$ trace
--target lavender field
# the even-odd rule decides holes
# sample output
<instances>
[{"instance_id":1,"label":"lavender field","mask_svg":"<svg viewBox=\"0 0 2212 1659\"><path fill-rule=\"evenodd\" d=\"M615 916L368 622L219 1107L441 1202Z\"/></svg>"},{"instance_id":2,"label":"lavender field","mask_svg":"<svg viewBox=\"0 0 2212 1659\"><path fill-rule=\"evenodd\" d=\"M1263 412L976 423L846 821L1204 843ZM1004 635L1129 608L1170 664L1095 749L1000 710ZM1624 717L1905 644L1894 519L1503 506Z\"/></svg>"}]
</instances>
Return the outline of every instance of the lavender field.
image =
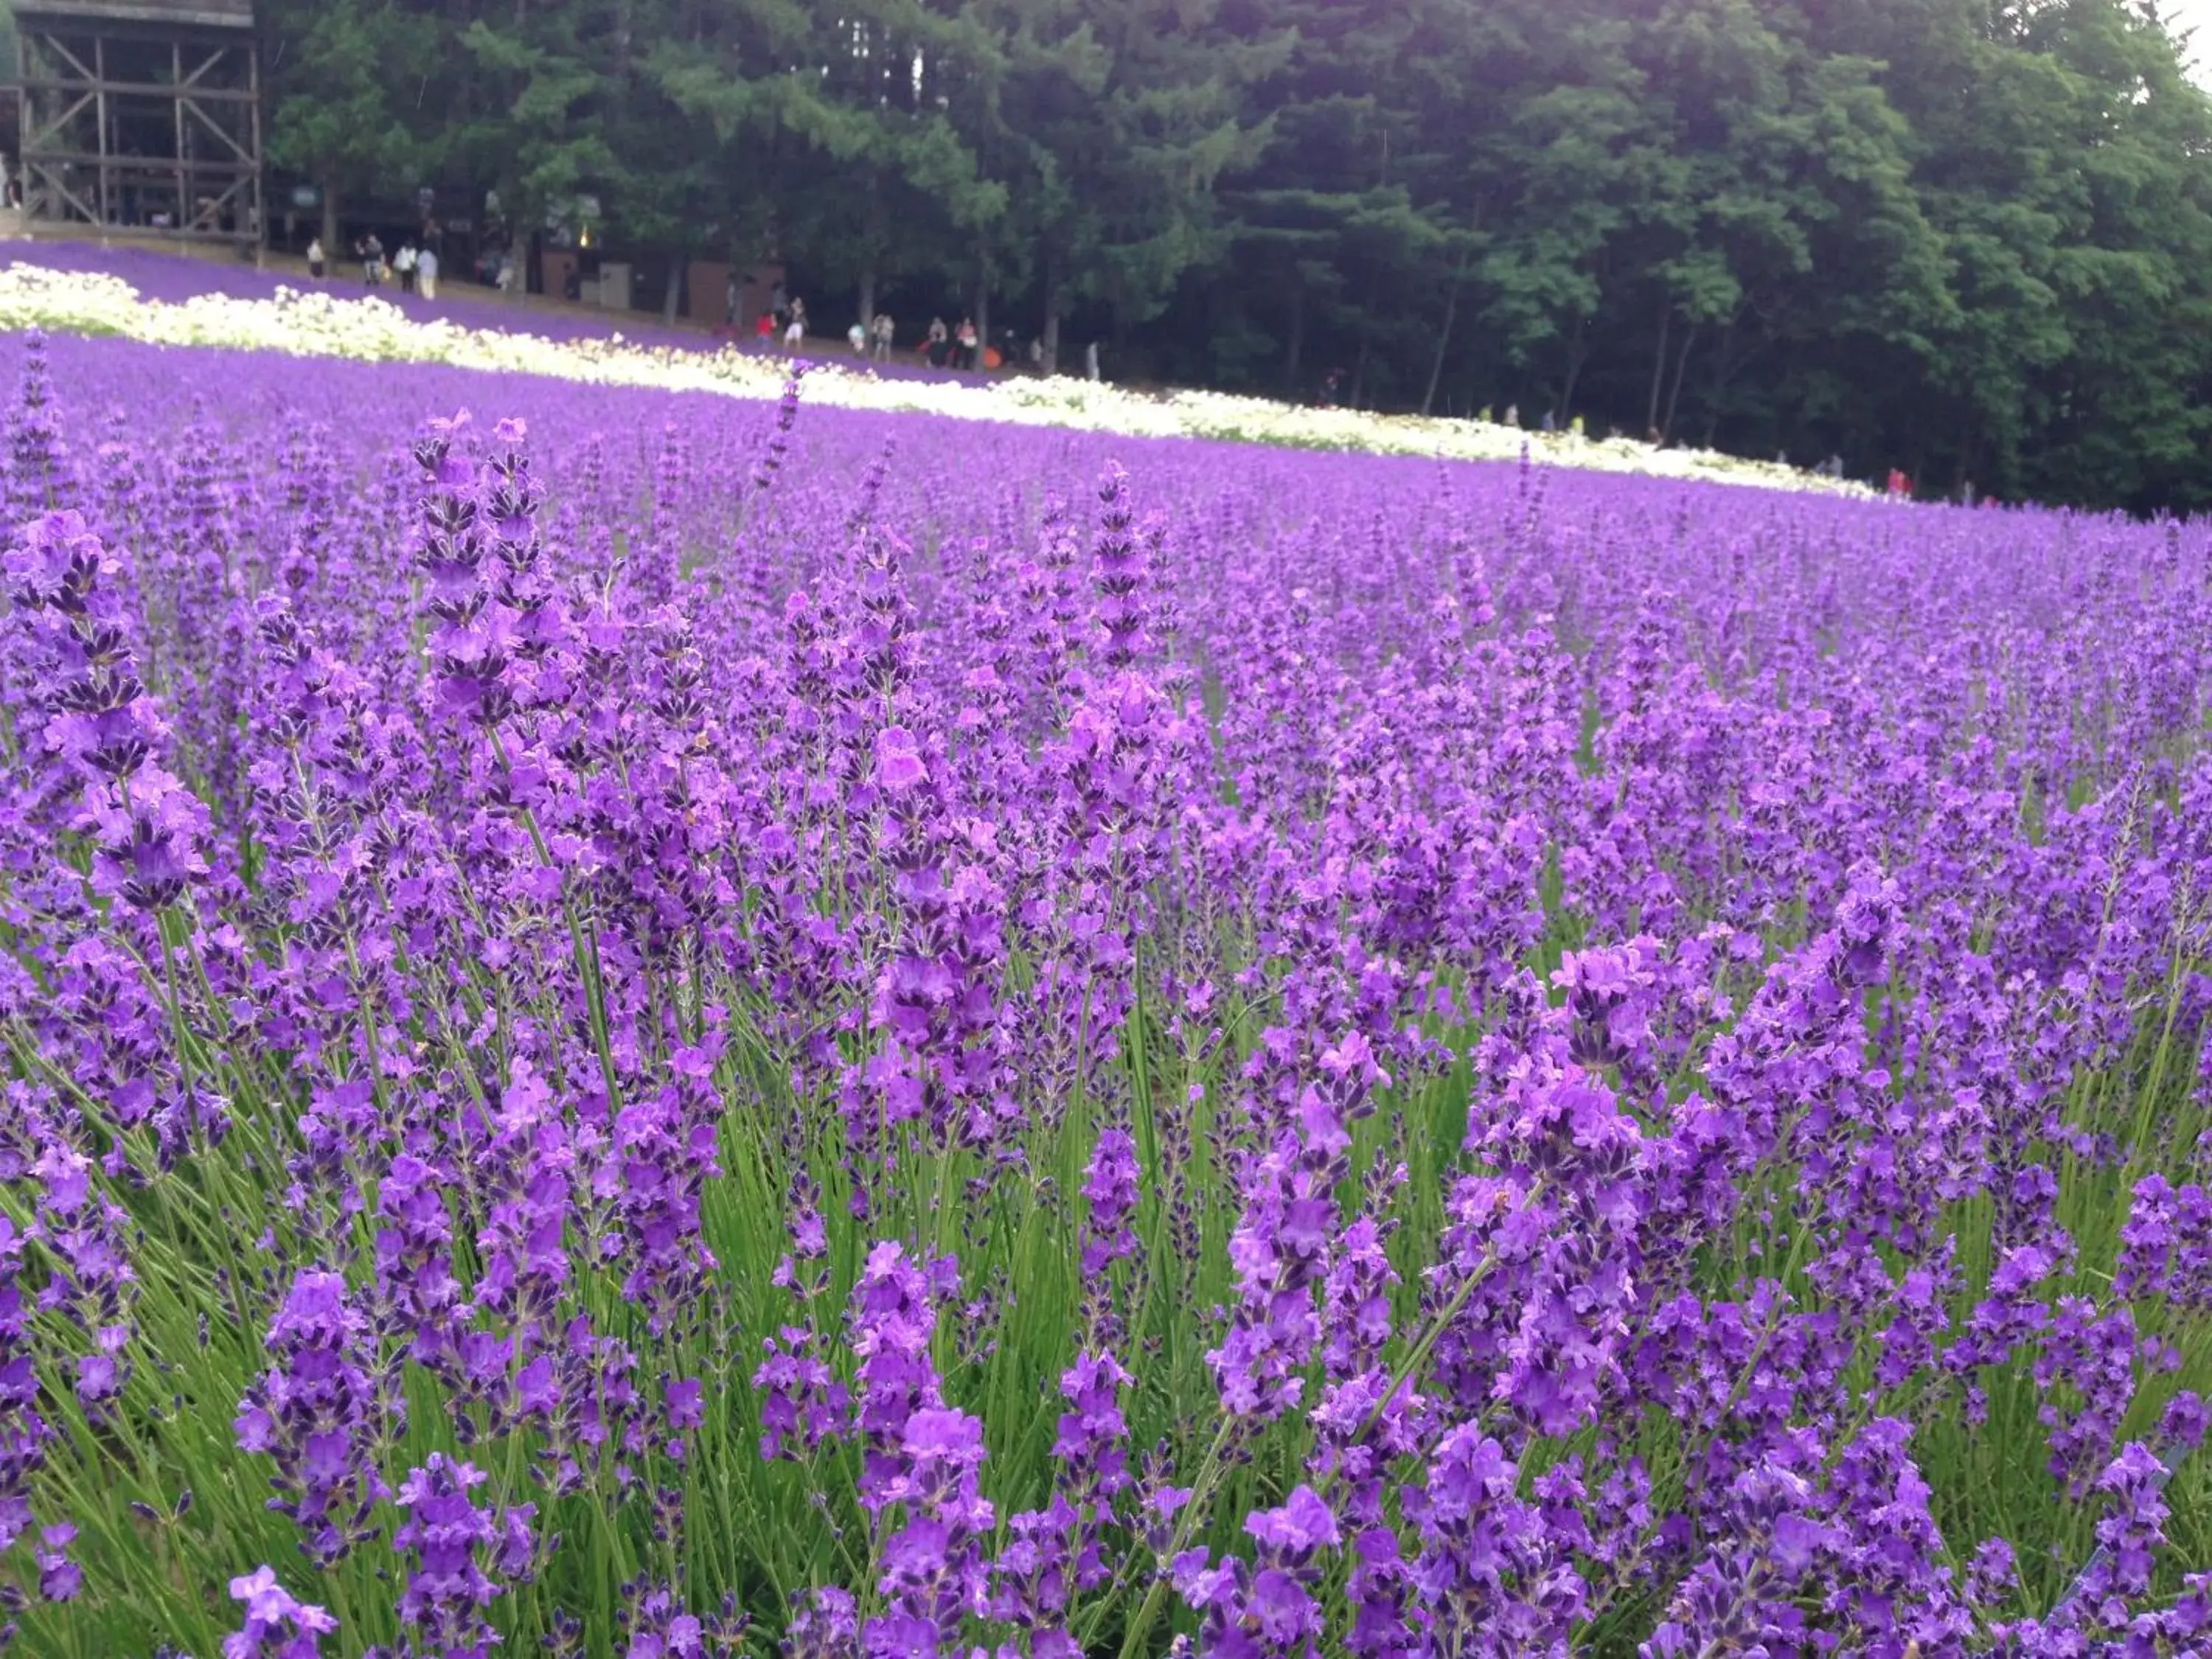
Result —
<instances>
[{"instance_id":1,"label":"lavender field","mask_svg":"<svg viewBox=\"0 0 2212 1659\"><path fill-rule=\"evenodd\" d=\"M2194 526L1887 506L1659 481L1010 429L744 401L391 367L17 336L5 343L6 606L0 608L0 1614L35 1657L965 1656L2172 1656L2212 1653L2212 537Z\"/></svg>"}]
</instances>

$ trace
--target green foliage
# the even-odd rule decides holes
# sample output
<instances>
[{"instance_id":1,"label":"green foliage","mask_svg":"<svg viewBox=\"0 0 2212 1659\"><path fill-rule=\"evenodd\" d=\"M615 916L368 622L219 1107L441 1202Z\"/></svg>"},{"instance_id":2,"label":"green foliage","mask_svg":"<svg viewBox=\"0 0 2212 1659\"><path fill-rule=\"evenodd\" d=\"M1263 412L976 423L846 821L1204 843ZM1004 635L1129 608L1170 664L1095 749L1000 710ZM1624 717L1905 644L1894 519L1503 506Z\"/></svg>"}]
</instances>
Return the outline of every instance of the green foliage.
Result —
<instances>
[{"instance_id":1,"label":"green foliage","mask_svg":"<svg viewBox=\"0 0 2212 1659\"><path fill-rule=\"evenodd\" d=\"M422 100L434 68L434 41L409 8L394 0L265 0L258 13L264 35L264 58L270 79L267 151L272 164L305 176L326 193L325 235L335 234L337 205L355 195L387 195L412 188L430 164L443 135Z\"/></svg>"},{"instance_id":2,"label":"green foliage","mask_svg":"<svg viewBox=\"0 0 2212 1659\"><path fill-rule=\"evenodd\" d=\"M816 296L936 292L941 309L992 301L1057 351L1061 322L1112 342L1118 373L1303 395L1334 369L1353 403L1444 412L1504 406L1808 461L1835 451L1863 476L1900 466L1923 483L2140 510L2212 505L2212 107L2149 9L2122 0L850 0L835 9L774 0L273 0L266 6L275 160L349 198L437 182L496 191L525 228L579 193L599 197L617 242L656 254L780 252Z\"/></svg>"}]
</instances>

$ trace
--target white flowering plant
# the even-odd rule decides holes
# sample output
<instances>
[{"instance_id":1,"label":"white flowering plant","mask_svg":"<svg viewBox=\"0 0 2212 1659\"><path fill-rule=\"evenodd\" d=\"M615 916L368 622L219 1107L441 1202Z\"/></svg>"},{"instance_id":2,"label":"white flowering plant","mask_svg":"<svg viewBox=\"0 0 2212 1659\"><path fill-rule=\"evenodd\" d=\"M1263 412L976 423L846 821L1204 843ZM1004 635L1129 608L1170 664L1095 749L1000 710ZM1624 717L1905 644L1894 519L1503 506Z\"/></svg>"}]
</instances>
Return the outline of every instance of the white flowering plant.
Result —
<instances>
[{"instance_id":1,"label":"white flowering plant","mask_svg":"<svg viewBox=\"0 0 2212 1659\"><path fill-rule=\"evenodd\" d=\"M149 297L121 277L15 263L0 268L0 327L113 335L165 346L240 349L375 362L434 362L472 369L521 373L590 384L639 386L772 401L778 395L791 361L737 349L690 350L609 337L557 340L520 331L416 319L385 300L280 289L265 299L205 292L175 302ZM1865 486L1741 457L1564 432L1536 433L1479 420L1380 414L1198 391L1151 394L1070 377L975 380L880 375L861 366L812 365L809 400L836 406L1170 438L1180 437L1454 460L1510 460L1525 450L1547 465L1832 493L1866 494Z\"/></svg>"}]
</instances>

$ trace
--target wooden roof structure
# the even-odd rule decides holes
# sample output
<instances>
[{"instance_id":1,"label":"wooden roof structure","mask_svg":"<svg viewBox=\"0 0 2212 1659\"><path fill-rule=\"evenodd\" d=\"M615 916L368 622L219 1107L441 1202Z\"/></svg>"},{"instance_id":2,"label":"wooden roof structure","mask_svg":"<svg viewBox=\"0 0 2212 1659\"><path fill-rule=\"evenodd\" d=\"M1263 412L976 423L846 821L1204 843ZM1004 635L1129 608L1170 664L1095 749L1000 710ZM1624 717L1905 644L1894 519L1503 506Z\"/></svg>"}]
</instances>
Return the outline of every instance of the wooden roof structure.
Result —
<instances>
[{"instance_id":1,"label":"wooden roof structure","mask_svg":"<svg viewBox=\"0 0 2212 1659\"><path fill-rule=\"evenodd\" d=\"M185 238L258 244L263 236L263 143L258 44L252 0L8 0L16 19L22 62L19 150L24 215L28 222L137 229Z\"/></svg>"},{"instance_id":2,"label":"wooden roof structure","mask_svg":"<svg viewBox=\"0 0 2212 1659\"><path fill-rule=\"evenodd\" d=\"M185 27L252 29L255 21L252 0L10 0L11 8L20 17L90 22L147 23Z\"/></svg>"}]
</instances>

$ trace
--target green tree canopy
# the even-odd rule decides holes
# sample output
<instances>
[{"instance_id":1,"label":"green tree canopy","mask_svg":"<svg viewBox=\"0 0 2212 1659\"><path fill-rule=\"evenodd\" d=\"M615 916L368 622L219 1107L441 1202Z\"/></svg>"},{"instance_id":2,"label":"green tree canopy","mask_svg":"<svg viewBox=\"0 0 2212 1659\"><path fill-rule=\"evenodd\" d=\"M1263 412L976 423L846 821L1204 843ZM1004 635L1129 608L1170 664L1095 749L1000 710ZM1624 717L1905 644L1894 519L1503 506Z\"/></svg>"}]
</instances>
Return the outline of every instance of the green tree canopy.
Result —
<instances>
[{"instance_id":1,"label":"green tree canopy","mask_svg":"<svg viewBox=\"0 0 2212 1659\"><path fill-rule=\"evenodd\" d=\"M1328 377L1359 404L1451 412L1503 407L1811 460L1834 451L1863 475L1900 465L1924 483L2136 509L2212 505L2212 106L2145 0L264 0L274 160L325 189L329 211L428 183L496 192L525 236L579 195L597 198L612 240L674 272L685 254L781 252L809 293L850 297L865 314L885 291L1012 319L1057 358L1063 325L1112 342L1116 372L1304 395Z\"/></svg>"}]
</instances>

